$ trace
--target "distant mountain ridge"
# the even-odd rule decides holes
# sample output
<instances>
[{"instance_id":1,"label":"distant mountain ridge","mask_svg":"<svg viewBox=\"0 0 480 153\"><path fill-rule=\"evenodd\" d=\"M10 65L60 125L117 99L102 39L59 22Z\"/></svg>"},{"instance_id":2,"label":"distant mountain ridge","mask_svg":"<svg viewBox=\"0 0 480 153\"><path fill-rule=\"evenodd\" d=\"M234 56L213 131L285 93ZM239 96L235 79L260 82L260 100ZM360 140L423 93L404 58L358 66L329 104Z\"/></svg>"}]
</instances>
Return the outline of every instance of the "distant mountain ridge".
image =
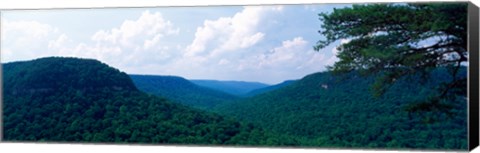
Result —
<instances>
[{"instance_id":1,"label":"distant mountain ridge","mask_svg":"<svg viewBox=\"0 0 480 153\"><path fill-rule=\"evenodd\" d=\"M270 86L270 85L262 83L257 82L237 81L229 81L209 80L196 80L194 79L189 81L200 86L206 87L238 96L243 96L249 92L258 89Z\"/></svg>"},{"instance_id":2,"label":"distant mountain ridge","mask_svg":"<svg viewBox=\"0 0 480 153\"><path fill-rule=\"evenodd\" d=\"M233 100L237 99L237 97L226 93L205 87L199 86L181 77L175 76L148 75L135 75L131 74L130 77L139 90L159 96L168 98L176 102L181 103L185 105L200 108L210 108L222 103L229 102Z\"/></svg>"},{"instance_id":3,"label":"distant mountain ridge","mask_svg":"<svg viewBox=\"0 0 480 153\"><path fill-rule=\"evenodd\" d=\"M262 88L256 89L251 91L246 94L244 95L248 97L249 97L264 93L270 92L271 91L276 90L289 85L293 83L298 80L289 80L282 82L278 84L273 85Z\"/></svg>"}]
</instances>

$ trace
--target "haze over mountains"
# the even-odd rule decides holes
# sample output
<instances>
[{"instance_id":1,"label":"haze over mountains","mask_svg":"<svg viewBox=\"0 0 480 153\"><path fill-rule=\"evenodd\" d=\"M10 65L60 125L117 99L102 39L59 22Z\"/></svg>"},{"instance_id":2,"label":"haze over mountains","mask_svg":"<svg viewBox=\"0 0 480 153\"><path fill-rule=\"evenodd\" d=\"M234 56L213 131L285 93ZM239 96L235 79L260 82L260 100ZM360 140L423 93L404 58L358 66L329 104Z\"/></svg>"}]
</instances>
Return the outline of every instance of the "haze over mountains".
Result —
<instances>
[{"instance_id":1,"label":"haze over mountains","mask_svg":"<svg viewBox=\"0 0 480 153\"><path fill-rule=\"evenodd\" d=\"M244 96L251 91L257 89L264 88L270 86L270 85L262 83L257 82L237 81L229 81L209 80L190 80L191 82L200 86L202 86L210 88L227 93L238 96Z\"/></svg>"},{"instance_id":2,"label":"haze over mountains","mask_svg":"<svg viewBox=\"0 0 480 153\"><path fill-rule=\"evenodd\" d=\"M120 142L154 143L206 144L300 146L331 147L454 149L467 149L466 102L462 94L454 101L444 103L453 110L449 113L437 112L427 112L428 114L417 114L406 111L410 104L423 100L436 91L431 88L450 78L445 68L438 68L424 80L420 77L404 78L400 80L382 97L374 97L370 89L375 77L364 77L354 72L342 75L333 75L328 72L315 73L294 81L286 81L280 84L271 86L257 83L210 81L203 86L181 77L173 76L129 75L95 60L71 58L44 58L36 60L3 64L4 94L3 110L4 140L13 141ZM466 77L466 69L462 68L459 75ZM249 84L242 88L239 84ZM233 95L227 91L237 91Z\"/></svg>"}]
</instances>

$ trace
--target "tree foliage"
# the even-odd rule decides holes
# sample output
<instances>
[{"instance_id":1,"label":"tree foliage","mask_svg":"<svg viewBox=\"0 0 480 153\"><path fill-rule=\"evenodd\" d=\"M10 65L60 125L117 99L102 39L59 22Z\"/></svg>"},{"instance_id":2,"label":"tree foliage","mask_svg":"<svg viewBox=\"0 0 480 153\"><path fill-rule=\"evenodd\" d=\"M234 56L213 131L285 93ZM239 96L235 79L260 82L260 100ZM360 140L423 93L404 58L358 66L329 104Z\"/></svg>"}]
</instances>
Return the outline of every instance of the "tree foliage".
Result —
<instances>
[{"instance_id":1,"label":"tree foliage","mask_svg":"<svg viewBox=\"0 0 480 153\"><path fill-rule=\"evenodd\" d=\"M337 40L346 39L350 41L337 47L339 61L329 68L335 72L346 72L358 70L366 74L382 74L373 86L377 95L382 94L401 77L410 76L419 72L426 74L438 67L448 67L453 78L436 87L440 94L432 95L428 105L436 107L439 101L447 99L453 95L460 93L466 95L466 77L457 75L462 64L468 60L467 45L467 3L459 3L433 3L425 4L421 3L409 4L380 4L354 5L348 8L336 9L331 13L320 13L319 17L323 24L319 33L324 35L326 39L318 41L314 49L318 51Z\"/></svg>"}]
</instances>

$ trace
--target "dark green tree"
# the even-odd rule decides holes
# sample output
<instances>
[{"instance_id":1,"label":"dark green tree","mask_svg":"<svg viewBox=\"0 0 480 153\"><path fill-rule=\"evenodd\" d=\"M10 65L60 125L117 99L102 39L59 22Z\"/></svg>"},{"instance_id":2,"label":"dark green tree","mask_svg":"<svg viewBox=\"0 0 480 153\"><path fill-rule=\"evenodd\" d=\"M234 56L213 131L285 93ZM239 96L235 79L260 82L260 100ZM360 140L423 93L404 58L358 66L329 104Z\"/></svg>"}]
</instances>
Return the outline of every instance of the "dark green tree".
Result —
<instances>
[{"instance_id":1,"label":"dark green tree","mask_svg":"<svg viewBox=\"0 0 480 153\"><path fill-rule=\"evenodd\" d=\"M452 79L437 86L437 92L430 95L428 100L418 102L407 109L411 111L449 110L449 106L442 103L458 95L466 95L466 86L467 80L466 75L459 75L460 68L468 60L467 43L467 3L432 3L426 4L417 3L413 4L377 4L359 5L335 10L330 13L320 13L319 17L323 24L319 33L325 36L324 40L319 40L313 48L317 51L338 40L346 39L351 41L337 46L339 62L328 68L334 72L339 73L359 70L365 74L379 75L372 87L375 95L380 96L400 78L419 74L425 76L437 67L448 67Z\"/></svg>"}]
</instances>

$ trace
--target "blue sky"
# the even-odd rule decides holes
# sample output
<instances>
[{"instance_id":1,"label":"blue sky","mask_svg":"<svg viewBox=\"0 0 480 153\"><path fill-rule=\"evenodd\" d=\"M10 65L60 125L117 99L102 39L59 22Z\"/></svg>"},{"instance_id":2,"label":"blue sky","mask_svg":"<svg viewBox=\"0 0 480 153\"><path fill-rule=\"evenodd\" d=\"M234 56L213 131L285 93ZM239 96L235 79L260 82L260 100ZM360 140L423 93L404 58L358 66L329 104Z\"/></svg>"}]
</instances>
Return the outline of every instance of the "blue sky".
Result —
<instances>
[{"instance_id":1,"label":"blue sky","mask_svg":"<svg viewBox=\"0 0 480 153\"><path fill-rule=\"evenodd\" d=\"M3 11L1 18L1 57L2 63L14 61L29 60L42 57L55 56L90 58L96 59L127 73L136 74L173 75L184 77L188 79L208 79L254 81L272 84L279 83L285 80L301 78L306 75L325 70L325 66L333 64L337 60L335 56L336 51L335 47L348 40L338 41L318 52L313 51L314 44L323 37L316 32L322 27L317 15L321 12L329 12L336 8L344 7L349 5L331 4L314 5L226 6L198 7L121 8L91 9L18 10Z\"/></svg>"}]
</instances>

